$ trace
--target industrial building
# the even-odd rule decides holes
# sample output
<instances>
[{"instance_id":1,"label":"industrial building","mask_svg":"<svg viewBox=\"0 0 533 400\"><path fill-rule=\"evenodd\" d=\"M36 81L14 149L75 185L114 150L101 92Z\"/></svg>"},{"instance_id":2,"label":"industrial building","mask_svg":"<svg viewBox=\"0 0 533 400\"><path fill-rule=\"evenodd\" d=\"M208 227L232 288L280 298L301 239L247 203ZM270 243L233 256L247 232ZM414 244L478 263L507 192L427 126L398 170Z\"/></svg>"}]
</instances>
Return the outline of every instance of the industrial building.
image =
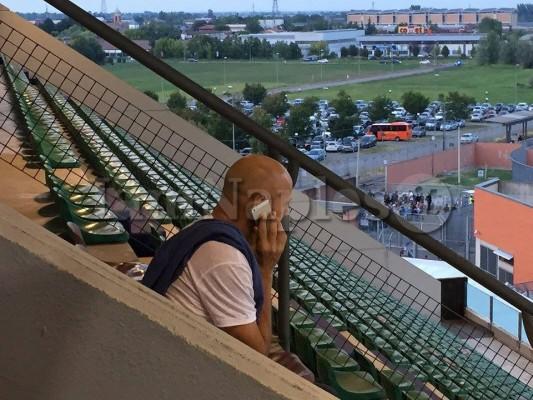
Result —
<instances>
[{"instance_id":1,"label":"industrial building","mask_svg":"<svg viewBox=\"0 0 533 400\"><path fill-rule=\"evenodd\" d=\"M432 9L410 10L368 10L352 11L347 14L347 23L368 25L370 23L376 25L433 25L458 25L473 26L478 24L485 18L490 18L498 20L506 27L513 27L517 25L517 9L505 8L475 9L468 8L466 9Z\"/></svg>"}]
</instances>

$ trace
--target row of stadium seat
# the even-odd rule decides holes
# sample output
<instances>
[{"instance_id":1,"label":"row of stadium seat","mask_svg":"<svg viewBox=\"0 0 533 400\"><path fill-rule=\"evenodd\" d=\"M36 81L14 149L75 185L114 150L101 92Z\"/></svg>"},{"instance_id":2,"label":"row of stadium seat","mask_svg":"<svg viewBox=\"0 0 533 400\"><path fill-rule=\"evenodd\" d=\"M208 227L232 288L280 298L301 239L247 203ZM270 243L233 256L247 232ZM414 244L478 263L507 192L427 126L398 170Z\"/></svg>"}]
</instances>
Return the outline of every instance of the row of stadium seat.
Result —
<instances>
[{"instance_id":1,"label":"row of stadium seat","mask_svg":"<svg viewBox=\"0 0 533 400\"><path fill-rule=\"evenodd\" d=\"M72 169L80 166L79 158L74 156L73 145L69 140L65 129L37 88L33 87L23 72L15 73L10 65L4 64L11 82L11 89L23 116L26 128L34 138L33 143L36 150L39 154L44 171L47 185L59 207L62 218L77 225L86 244L113 243L128 241L129 236L115 214L107 206L104 193L99 187L92 183L86 182L82 184L71 185L56 175L55 170L63 170L63 176L68 176ZM56 150L46 153L45 147L50 145L53 137ZM39 140L34 137L39 134Z\"/></svg>"},{"instance_id":2,"label":"row of stadium seat","mask_svg":"<svg viewBox=\"0 0 533 400\"><path fill-rule=\"evenodd\" d=\"M374 288L366 281L350 273L334 261L317 253L302 242L291 238L290 248L291 297L310 313L327 321L335 321L338 317L342 322L331 323L331 327L341 331L345 328L366 346L386 357L395 370L404 371L405 376L412 376L418 381L427 381L432 383L450 399L518 399L522 398L533 399L533 390L475 351L462 340L431 319L416 312L386 293Z\"/></svg>"},{"instance_id":3,"label":"row of stadium seat","mask_svg":"<svg viewBox=\"0 0 533 400\"><path fill-rule=\"evenodd\" d=\"M28 80L22 70L15 72L11 65L6 64L4 59L3 61L4 69L7 73L8 81L13 92L25 123L32 139L32 143L37 152L41 162L46 162L54 168L71 168L79 166L79 160L76 154L72 150L72 143L66 139L62 127L56 120L52 112L40 94L39 91L30 85Z\"/></svg>"}]
</instances>

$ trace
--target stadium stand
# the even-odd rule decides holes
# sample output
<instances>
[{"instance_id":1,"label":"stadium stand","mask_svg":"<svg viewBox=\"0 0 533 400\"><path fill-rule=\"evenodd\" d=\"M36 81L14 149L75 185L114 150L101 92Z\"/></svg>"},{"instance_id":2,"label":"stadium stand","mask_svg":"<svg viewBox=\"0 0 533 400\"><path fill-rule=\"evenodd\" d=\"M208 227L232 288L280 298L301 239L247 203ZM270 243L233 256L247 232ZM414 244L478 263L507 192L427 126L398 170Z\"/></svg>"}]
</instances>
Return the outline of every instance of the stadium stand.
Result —
<instances>
[{"instance_id":1,"label":"stadium stand","mask_svg":"<svg viewBox=\"0 0 533 400\"><path fill-rule=\"evenodd\" d=\"M16 167L21 157L25 162L22 169L25 173L30 162L43 175L31 175L46 184L64 222L79 228L82 241L86 246L129 242L134 249L145 246L155 249L169 236L212 210L220 196L220 184L227 166L217 158L217 151L226 152L221 143L207 150L199 148L184 135L169 128L117 94L104 87L64 58L51 62L52 54L3 21L0 27L3 81L9 86L2 100L17 112L3 116L17 126L34 155L29 155L6 141L0 152L3 166ZM489 335L474 336L471 323L459 315L454 321L441 322L440 307L425 289L401 274L401 269L392 270L373 249L356 248L338 232L310 219L296 206L291 209L288 253L290 306L290 347L315 374L318 383L328 386L340 399L422 399L445 398L453 400L480 399L533 399L531 361L500 351L504 346ZM275 316L279 313L279 269L275 275L273 291ZM392 257L392 263L402 263L401 259Z\"/></svg>"}]
</instances>

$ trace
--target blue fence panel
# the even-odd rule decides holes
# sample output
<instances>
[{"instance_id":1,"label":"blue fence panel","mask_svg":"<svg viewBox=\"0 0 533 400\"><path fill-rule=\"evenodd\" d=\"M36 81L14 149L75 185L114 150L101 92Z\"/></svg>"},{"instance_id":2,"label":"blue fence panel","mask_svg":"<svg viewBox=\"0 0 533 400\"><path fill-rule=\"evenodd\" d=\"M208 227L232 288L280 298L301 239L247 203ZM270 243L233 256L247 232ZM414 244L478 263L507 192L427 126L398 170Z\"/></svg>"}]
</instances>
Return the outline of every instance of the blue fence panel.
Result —
<instances>
[{"instance_id":1,"label":"blue fence panel","mask_svg":"<svg viewBox=\"0 0 533 400\"><path fill-rule=\"evenodd\" d=\"M493 313L493 324L503 329L518 338L518 320L519 312L514 308L494 298Z\"/></svg>"},{"instance_id":2,"label":"blue fence panel","mask_svg":"<svg viewBox=\"0 0 533 400\"><path fill-rule=\"evenodd\" d=\"M470 284L467 284L467 307L474 311L477 314L489 320L490 310L490 296L481 290L477 288Z\"/></svg>"}]
</instances>

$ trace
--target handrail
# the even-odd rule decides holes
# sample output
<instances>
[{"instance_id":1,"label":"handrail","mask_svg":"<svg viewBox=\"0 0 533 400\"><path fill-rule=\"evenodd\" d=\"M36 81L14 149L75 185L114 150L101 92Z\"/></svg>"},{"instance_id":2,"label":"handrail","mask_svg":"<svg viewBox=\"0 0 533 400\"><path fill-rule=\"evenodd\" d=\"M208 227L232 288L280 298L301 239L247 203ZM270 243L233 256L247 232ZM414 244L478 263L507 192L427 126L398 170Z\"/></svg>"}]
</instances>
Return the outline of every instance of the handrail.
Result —
<instances>
[{"instance_id":1,"label":"handrail","mask_svg":"<svg viewBox=\"0 0 533 400\"><path fill-rule=\"evenodd\" d=\"M525 314L533 316L533 303L480 269L433 238L395 214L389 209L321 164L311 159L286 142L210 92L183 74L149 53L135 43L68 0L45 0L51 5L116 47L135 59L154 72L204 104L240 128L266 144L269 148L274 149L280 154L295 163L349 199L377 217L387 224L469 277L476 281L520 310ZM526 329L530 343L533 343L533 323L528 323Z\"/></svg>"}]
</instances>

